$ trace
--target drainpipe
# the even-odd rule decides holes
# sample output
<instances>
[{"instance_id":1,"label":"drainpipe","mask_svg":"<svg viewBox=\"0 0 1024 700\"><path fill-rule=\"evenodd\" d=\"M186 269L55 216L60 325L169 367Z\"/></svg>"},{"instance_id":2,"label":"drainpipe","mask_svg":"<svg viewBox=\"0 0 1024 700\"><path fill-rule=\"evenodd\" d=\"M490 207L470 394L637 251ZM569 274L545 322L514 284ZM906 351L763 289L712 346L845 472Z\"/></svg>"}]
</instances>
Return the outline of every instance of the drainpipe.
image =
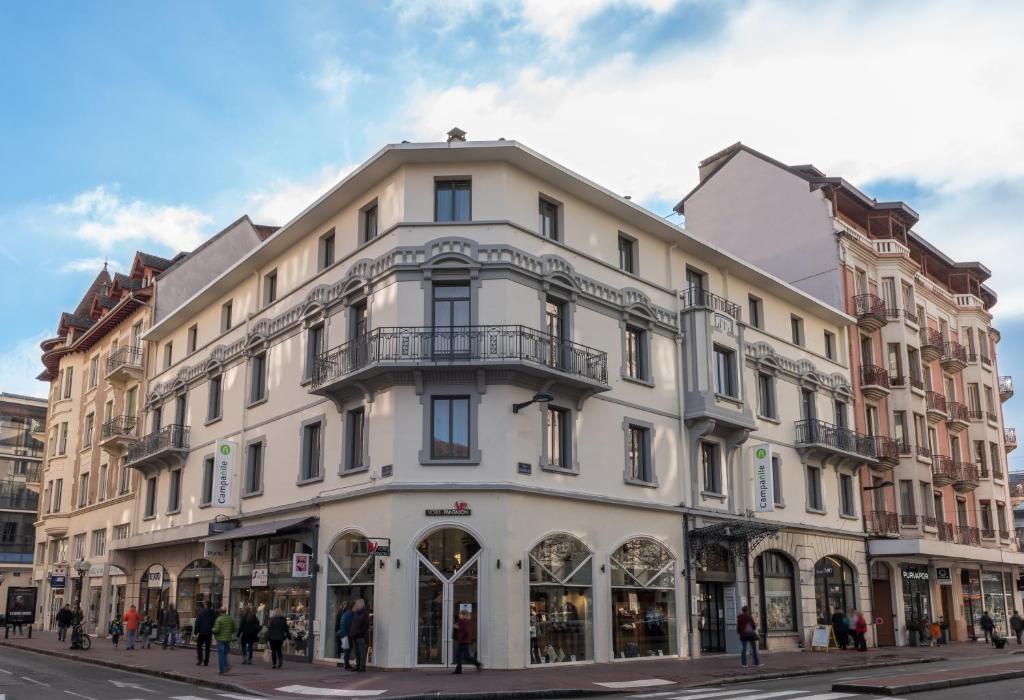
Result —
<instances>
[{"instance_id":1,"label":"drainpipe","mask_svg":"<svg viewBox=\"0 0 1024 700\"><path fill-rule=\"evenodd\" d=\"M311 572L311 586L307 619L307 634L306 661L312 664L315 652L314 637L314 620L316 616L316 605L320 565L319 560L319 532L320 528L319 517L313 528L312 548L313 552L313 564Z\"/></svg>"},{"instance_id":2,"label":"drainpipe","mask_svg":"<svg viewBox=\"0 0 1024 700\"><path fill-rule=\"evenodd\" d=\"M684 600L687 640L687 658L694 658L693 649L693 621L691 613L693 565L690 551L689 532L689 514L683 513L683 529L685 568L685 602Z\"/></svg>"}]
</instances>

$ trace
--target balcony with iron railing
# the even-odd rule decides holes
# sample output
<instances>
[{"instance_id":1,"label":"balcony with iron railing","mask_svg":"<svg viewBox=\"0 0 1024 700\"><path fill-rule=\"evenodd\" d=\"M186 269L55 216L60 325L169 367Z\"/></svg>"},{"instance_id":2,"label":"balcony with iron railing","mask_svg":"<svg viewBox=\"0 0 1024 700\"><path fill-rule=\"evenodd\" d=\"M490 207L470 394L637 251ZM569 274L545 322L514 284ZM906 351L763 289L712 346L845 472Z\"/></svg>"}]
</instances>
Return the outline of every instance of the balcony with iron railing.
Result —
<instances>
[{"instance_id":1,"label":"balcony with iron railing","mask_svg":"<svg viewBox=\"0 0 1024 700\"><path fill-rule=\"evenodd\" d=\"M139 439L128 447L126 465L139 470L146 474L152 474L158 471L162 467L178 466L184 462L189 448L189 426L177 424L170 424Z\"/></svg>"},{"instance_id":2,"label":"balcony with iron railing","mask_svg":"<svg viewBox=\"0 0 1024 700\"><path fill-rule=\"evenodd\" d=\"M934 516L926 515L922 515L920 519L922 526L934 528L937 527L937 518Z\"/></svg>"},{"instance_id":3,"label":"balcony with iron railing","mask_svg":"<svg viewBox=\"0 0 1024 700\"><path fill-rule=\"evenodd\" d=\"M944 486L954 483L960 475L956 464L952 458L944 455L938 455L932 454L932 480L934 485L939 486Z\"/></svg>"},{"instance_id":4,"label":"balcony with iron railing","mask_svg":"<svg viewBox=\"0 0 1024 700\"><path fill-rule=\"evenodd\" d=\"M926 445L919 444L914 447L917 457L922 459L931 460L932 454L930 447Z\"/></svg>"},{"instance_id":5,"label":"balcony with iron railing","mask_svg":"<svg viewBox=\"0 0 1024 700\"><path fill-rule=\"evenodd\" d=\"M970 421L982 421L985 417L985 413L980 407L971 405L973 406L968 406L968 417Z\"/></svg>"},{"instance_id":6,"label":"balcony with iron railing","mask_svg":"<svg viewBox=\"0 0 1024 700\"><path fill-rule=\"evenodd\" d=\"M4 479L23 484L28 484L36 487L40 484L41 468L41 464L38 462L15 459L13 460L7 459L8 468L7 473L0 474L0 479Z\"/></svg>"},{"instance_id":7,"label":"balcony with iron railing","mask_svg":"<svg viewBox=\"0 0 1024 700\"><path fill-rule=\"evenodd\" d=\"M972 526L957 526L956 530L957 538L957 543L965 545L979 546L981 542L980 532L979 528Z\"/></svg>"},{"instance_id":8,"label":"balcony with iron railing","mask_svg":"<svg viewBox=\"0 0 1024 700\"><path fill-rule=\"evenodd\" d=\"M938 392L932 391L926 391L926 411L928 419L931 423L936 423L944 420L948 417L946 397Z\"/></svg>"},{"instance_id":9,"label":"balcony with iron railing","mask_svg":"<svg viewBox=\"0 0 1024 700\"><path fill-rule=\"evenodd\" d=\"M806 419L795 422L795 441L797 450L807 452L811 451L834 457L844 457L856 462L877 462L875 439L844 427L813 419Z\"/></svg>"},{"instance_id":10,"label":"balcony with iron railing","mask_svg":"<svg viewBox=\"0 0 1024 700\"><path fill-rule=\"evenodd\" d=\"M998 377L998 387L1000 399L1004 402L1008 400L1013 396L1014 392L1013 380L1012 376L1006 375Z\"/></svg>"},{"instance_id":11,"label":"balcony with iron railing","mask_svg":"<svg viewBox=\"0 0 1024 700\"><path fill-rule=\"evenodd\" d=\"M983 351L980 354L980 360L983 365L991 365L991 356L987 352Z\"/></svg>"},{"instance_id":12,"label":"balcony with iron railing","mask_svg":"<svg viewBox=\"0 0 1024 700\"><path fill-rule=\"evenodd\" d=\"M871 401L877 401L889 395L890 391L889 373L886 369L873 365L867 364L860 367L860 385L861 391L866 398Z\"/></svg>"},{"instance_id":13,"label":"balcony with iron railing","mask_svg":"<svg viewBox=\"0 0 1024 700\"><path fill-rule=\"evenodd\" d=\"M939 331L929 328L922 328L919 333L920 337L920 345L919 349L922 361L926 364L942 358L942 353L943 337Z\"/></svg>"},{"instance_id":14,"label":"balcony with iron railing","mask_svg":"<svg viewBox=\"0 0 1024 700\"><path fill-rule=\"evenodd\" d=\"M954 490L961 493L972 491L978 487L980 482L979 470L976 465L969 463L959 463L953 462L957 471L957 477L954 483Z\"/></svg>"},{"instance_id":15,"label":"balcony with iron railing","mask_svg":"<svg viewBox=\"0 0 1024 700\"><path fill-rule=\"evenodd\" d=\"M924 391L924 383L922 377L918 374L916 374L913 370L909 376L909 383L911 388L920 391Z\"/></svg>"},{"instance_id":16,"label":"balcony with iron railing","mask_svg":"<svg viewBox=\"0 0 1024 700\"><path fill-rule=\"evenodd\" d=\"M704 309L725 314L738 321L741 320L741 306L725 298L696 286L692 286L680 292L680 299L683 310Z\"/></svg>"},{"instance_id":17,"label":"balcony with iron railing","mask_svg":"<svg viewBox=\"0 0 1024 700\"><path fill-rule=\"evenodd\" d=\"M946 522L938 521L936 525L937 527L937 533L940 540L950 542L954 541L954 529L952 524Z\"/></svg>"},{"instance_id":18,"label":"balcony with iron railing","mask_svg":"<svg viewBox=\"0 0 1024 700\"><path fill-rule=\"evenodd\" d=\"M872 510L866 518L866 523L868 534L875 536L899 536L899 521L897 513L880 510Z\"/></svg>"},{"instance_id":19,"label":"balcony with iron railing","mask_svg":"<svg viewBox=\"0 0 1024 700\"><path fill-rule=\"evenodd\" d=\"M874 443L874 450L877 461L883 465L894 466L899 462L900 456L900 443L895 439L885 436L871 436Z\"/></svg>"},{"instance_id":20,"label":"balcony with iron railing","mask_svg":"<svg viewBox=\"0 0 1024 700\"><path fill-rule=\"evenodd\" d=\"M979 529L981 539L995 539L995 534L996 532L994 528L989 528L983 527Z\"/></svg>"},{"instance_id":21,"label":"balcony with iron railing","mask_svg":"<svg viewBox=\"0 0 1024 700\"><path fill-rule=\"evenodd\" d=\"M138 438L137 431L137 417L130 415L122 415L111 418L101 426L101 434L99 445L102 449L112 456L117 457L125 453Z\"/></svg>"},{"instance_id":22,"label":"balcony with iron railing","mask_svg":"<svg viewBox=\"0 0 1024 700\"><path fill-rule=\"evenodd\" d=\"M143 372L144 354L142 347L125 346L112 353L107 360L107 370L106 377L109 382L116 385L122 385L131 380L141 378Z\"/></svg>"},{"instance_id":23,"label":"balcony with iron railing","mask_svg":"<svg viewBox=\"0 0 1024 700\"><path fill-rule=\"evenodd\" d=\"M947 415L946 422L948 430L955 433L959 433L968 427L969 423L969 414L967 406L961 403L947 399L946 403Z\"/></svg>"},{"instance_id":24,"label":"balcony with iron railing","mask_svg":"<svg viewBox=\"0 0 1024 700\"><path fill-rule=\"evenodd\" d=\"M917 527L919 523L919 519L916 514L908 513L902 513L900 516L900 525L905 528Z\"/></svg>"},{"instance_id":25,"label":"balcony with iron railing","mask_svg":"<svg viewBox=\"0 0 1024 700\"><path fill-rule=\"evenodd\" d=\"M853 296L854 314L857 319L858 326L864 330L870 332L876 331L883 327L888 321L888 315L885 301L874 294L866 293Z\"/></svg>"},{"instance_id":26,"label":"balcony with iron railing","mask_svg":"<svg viewBox=\"0 0 1024 700\"><path fill-rule=\"evenodd\" d=\"M314 363L310 392L323 395L349 391L386 373L460 369L476 370L515 371L531 376L540 384L550 382L581 392L605 391L608 387L607 353L526 326L516 325L445 327L389 327L377 328L323 353Z\"/></svg>"},{"instance_id":27,"label":"balcony with iron railing","mask_svg":"<svg viewBox=\"0 0 1024 700\"><path fill-rule=\"evenodd\" d=\"M1014 426L1009 428L1004 428L1004 444L1006 452L1010 452L1017 448L1017 438Z\"/></svg>"},{"instance_id":28,"label":"balcony with iron railing","mask_svg":"<svg viewBox=\"0 0 1024 700\"><path fill-rule=\"evenodd\" d=\"M1006 540L1010 538L1010 533L1007 529L1001 528L999 530L999 535L1002 540Z\"/></svg>"},{"instance_id":29,"label":"balcony with iron railing","mask_svg":"<svg viewBox=\"0 0 1024 700\"><path fill-rule=\"evenodd\" d=\"M903 310L903 314L905 321L916 326L919 325L919 318L916 312L912 311L908 309Z\"/></svg>"},{"instance_id":30,"label":"balcony with iron railing","mask_svg":"<svg viewBox=\"0 0 1024 700\"><path fill-rule=\"evenodd\" d=\"M944 371L951 373L959 372L967 366L967 352L965 347L960 343L953 341L947 341L942 343L941 350L940 363Z\"/></svg>"}]
</instances>

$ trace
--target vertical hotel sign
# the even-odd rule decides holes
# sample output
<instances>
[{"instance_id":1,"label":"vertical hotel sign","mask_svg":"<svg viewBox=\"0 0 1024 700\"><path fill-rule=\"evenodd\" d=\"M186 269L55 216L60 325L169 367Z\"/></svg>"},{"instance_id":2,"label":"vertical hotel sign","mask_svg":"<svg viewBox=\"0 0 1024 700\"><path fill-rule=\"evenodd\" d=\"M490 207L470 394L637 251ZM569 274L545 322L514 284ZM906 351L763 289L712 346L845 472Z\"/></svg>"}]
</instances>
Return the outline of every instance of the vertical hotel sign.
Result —
<instances>
[{"instance_id":1,"label":"vertical hotel sign","mask_svg":"<svg viewBox=\"0 0 1024 700\"><path fill-rule=\"evenodd\" d=\"M212 505L219 508L232 508L232 484L235 456L238 448L235 442L224 440L217 440L214 461Z\"/></svg>"},{"instance_id":2,"label":"vertical hotel sign","mask_svg":"<svg viewBox=\"0 0 1024 700\"><path fill-rule=\"evenodd\" d=\"M755 512L774 512L774 491L771 446L766 443L753 446L754 488Z\"/></svg>"}]
</instances>

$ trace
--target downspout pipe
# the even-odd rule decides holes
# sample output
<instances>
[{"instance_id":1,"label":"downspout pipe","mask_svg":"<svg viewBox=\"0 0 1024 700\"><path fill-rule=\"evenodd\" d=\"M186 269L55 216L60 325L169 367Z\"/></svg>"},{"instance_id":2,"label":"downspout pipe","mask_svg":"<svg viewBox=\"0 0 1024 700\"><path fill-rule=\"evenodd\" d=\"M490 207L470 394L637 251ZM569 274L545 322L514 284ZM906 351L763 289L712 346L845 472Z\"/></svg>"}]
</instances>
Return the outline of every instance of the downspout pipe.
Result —
<instances>
[{"instance_id":1,"label":"downspout pipe","mask_svg":"<svg viewBox=\"0 0 1024 700\"><path fill-rule=\"evenodd\" d=\"M685 599L684 603L685 611L685 618L687 622L687 658L694 659L693 646L693 621L691 612L692 590L692 582L693 572L689 533L690 532L689 519L689 514L683 513L683 531L685 567Z\"/></svg>"}]
</instances>

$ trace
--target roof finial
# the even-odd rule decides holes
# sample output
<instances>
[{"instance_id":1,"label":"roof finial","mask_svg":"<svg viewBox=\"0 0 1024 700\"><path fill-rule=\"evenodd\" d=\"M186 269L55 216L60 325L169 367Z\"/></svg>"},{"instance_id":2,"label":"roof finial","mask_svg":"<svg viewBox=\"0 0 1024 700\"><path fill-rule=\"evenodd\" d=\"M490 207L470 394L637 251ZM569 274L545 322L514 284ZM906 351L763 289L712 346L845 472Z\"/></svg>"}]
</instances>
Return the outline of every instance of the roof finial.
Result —
<instances>
[{"instance_id":1,"label":"roof finial","mask_svg":"<svg viewBox=\"0 0 1024 700\"><path fill-rule=\"evenodd\" d=\"M108 263L108 259L105 255L104 262L103 271L105 272L107 271Z\"/></svg>"}]
</instances>

